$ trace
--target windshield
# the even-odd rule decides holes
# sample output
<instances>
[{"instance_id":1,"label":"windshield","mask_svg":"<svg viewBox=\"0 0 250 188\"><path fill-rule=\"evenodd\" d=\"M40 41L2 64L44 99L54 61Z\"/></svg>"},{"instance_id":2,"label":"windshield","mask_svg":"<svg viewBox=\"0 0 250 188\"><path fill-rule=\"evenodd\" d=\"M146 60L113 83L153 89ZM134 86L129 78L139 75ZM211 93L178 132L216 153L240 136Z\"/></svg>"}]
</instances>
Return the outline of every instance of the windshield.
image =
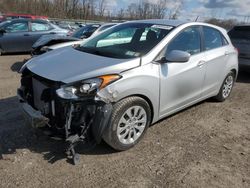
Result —
<instances>
[{"instance_id":1,"label":"windshield","mask_svg":"<svg viewBox=\"0 0 250 188\"><path fill-rule=\"evenodd\" d=\"M8 21L1 22L0 24L0 28L3 26L8 23L10 23L12 22L8 20Z\"/></svg>"},{"instance_id":2,"label":"windshield","mask_svg":"<svg viewBox=\"0 0 250 188\"><path fill-rule=\"evenodd\" d=\"M141 23L126 23L117 26L106 31L84 43L80 45L77 49L85 52L102 56L114 58L125 59L133 58L142 56L146 54L156 46L173 28L172 26L160 25L149 24Z\"/></svg>"},{"instance_id":3,"label":"windshield","mask_svg":"<svg viewBox=\"0 0 250 188\"><path fill-rule=\"evenodd\" d=\"M72 34L72 37L79 38L79 39L84 37L85 38L90 37L92 33L93 34L100 26L98 25L89 25L85 26L79 29Z\"/></svg>"}]
</instances>

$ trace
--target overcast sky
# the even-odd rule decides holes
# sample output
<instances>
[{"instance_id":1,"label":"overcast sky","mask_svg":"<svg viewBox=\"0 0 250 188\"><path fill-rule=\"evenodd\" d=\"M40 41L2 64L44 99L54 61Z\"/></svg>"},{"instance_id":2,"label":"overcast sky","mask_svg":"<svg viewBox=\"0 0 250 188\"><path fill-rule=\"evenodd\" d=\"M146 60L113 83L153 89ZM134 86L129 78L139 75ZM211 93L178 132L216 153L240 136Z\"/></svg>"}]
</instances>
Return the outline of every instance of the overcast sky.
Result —
<instances>
[{"instance_id":1,"label":"overcast sky","mask_svg":"<svg viewBox=\"0 0 250 188\"><path fill-rule=\"evenodd\" d=\"M199 15L202 20L202 17L207 17L228 18L234 18L238 17L241 20L247 19L246 16L250 16L250 4L250 0L183 0L184 4L182 13L181 14L181 18L184 19L193 19ZM113 8L114 7L116 10L123 7L124 9L129 3L140 1L138 0L107 0ZM175 5L178 4L179 0L167 0L170 2L169 5L170 7ZM154 3L158 0L147 0ZM250 17L248 18L250 22Z\"/></svg>"}]
</instances>

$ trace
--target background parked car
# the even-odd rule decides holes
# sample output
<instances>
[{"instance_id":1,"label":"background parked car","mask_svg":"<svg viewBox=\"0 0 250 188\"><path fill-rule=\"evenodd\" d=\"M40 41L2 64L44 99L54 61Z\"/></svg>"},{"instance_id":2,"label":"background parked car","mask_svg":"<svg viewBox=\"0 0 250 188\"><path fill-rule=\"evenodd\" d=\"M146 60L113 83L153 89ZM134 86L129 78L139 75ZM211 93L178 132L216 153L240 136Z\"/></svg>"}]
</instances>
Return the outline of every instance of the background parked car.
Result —
<instances>
[{"instance_id":1,"label":"background parked car","mask_svg":"<svg viewBox=\"0 0 250 188\"><path fill-rule=\"evenodd\" d=\"M27 14L21 14L7 13L8 14L4 14L0 16L0 22L3 21L8 20L21 18L34 19L39 19L48 20L48 17L46 16L38 16Z\"/></svg>"},{"instance_id":2,"label":"background parked car","mask_svg":"<svg viewBox=\"0 0 250 188\"><path fill-rule=\"evenodd\" d=\"M54 25L47 21L43 20L21 19L13 19L15 20L6 21L0 24L0 55L1 53L10 52L30 52L32 48L32 45L43 35L53 35L57 34L59 35L66 36L67 35L69 31L64 29L59 28L58 26Z\"/></svg>"},{"instance_id":3,"label":"background parked car","mask_svg":"<svg viewBox=\"0 0 250 188\"><path fill-rule=\"evenodd\" d=\"M250 71L250 25L244 25L240 26L236 26L228 32L228 34L230 37L234 46L238 49L239 53L239 62L240 70Z\"/></svg>"},{"instance_id":4,"label":"background parked car","mask_svg":"<svg viewBox=\"0 0 250 188\"><path fill-rule=\"evenodd\" d=\"M115 23L108 23L104 24L89 24L83 27L82 27L76 31L70 36L66 37L60 36L42 36L32 47L32 55L40 55L48 51L49 51L63 47L73 45L80 44L84 39L88 38L93 35L97 34L117 24Z\"/></svg>"}]
</instances>

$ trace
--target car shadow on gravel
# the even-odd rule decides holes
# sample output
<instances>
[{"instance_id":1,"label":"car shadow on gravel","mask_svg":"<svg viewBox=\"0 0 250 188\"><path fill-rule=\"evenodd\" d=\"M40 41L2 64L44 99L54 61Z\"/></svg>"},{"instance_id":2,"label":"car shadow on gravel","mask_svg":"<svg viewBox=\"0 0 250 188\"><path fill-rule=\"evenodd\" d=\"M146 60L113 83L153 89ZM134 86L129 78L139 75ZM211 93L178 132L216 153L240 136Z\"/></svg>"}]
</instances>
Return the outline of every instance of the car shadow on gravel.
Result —
<instances>
[{"instance_id":1,"label":"car shadow on gravel","mask_svg":"<svg viewBox=\"0 0 250 188\"><path fill-rule=\"evenodd\" d=\"M28 52L14 52L12 53L4 53L0 55L3 56L18 56L25 55L29 55L32 53Z\"/></svg>"},{"instance_id":2,"label":"car shadow on gravel","mask_svg":"<svg viewBox=\"0 0 250 188\"><path fill-rule=\"evenodd\" d=\"M4 156L13 154L15 158L22 154L22 151L26 149L33 153L37 153L42 154L44 159L50 163L54 163L60 160L64 160L67 156L66 157L65 151L67 146L65 142L58 140L54 140L50 138L38 130L35 130L26 125L19 105L17 97L12 97L5 99L0 99L0 160L6 160ZM92 145L87 148L83 145L79 144L76 151L82 155L103 155L108 154L116 152L103 142L96 146ZM67 160L67 161L71 163L71 160Z\"/></svg>"},{"instance_id":3,"label":"car shadow on gravel","mask_svg":"<svg viewBox=\"0 0 250 188\"><path fill-rule=\"evenodd\" d=\"M29 60L27 59L25 59L22 61L15 62L11 67L11 70L14 72L19 72L19 71L24 64Z\"/></svg>"}]
</instances>

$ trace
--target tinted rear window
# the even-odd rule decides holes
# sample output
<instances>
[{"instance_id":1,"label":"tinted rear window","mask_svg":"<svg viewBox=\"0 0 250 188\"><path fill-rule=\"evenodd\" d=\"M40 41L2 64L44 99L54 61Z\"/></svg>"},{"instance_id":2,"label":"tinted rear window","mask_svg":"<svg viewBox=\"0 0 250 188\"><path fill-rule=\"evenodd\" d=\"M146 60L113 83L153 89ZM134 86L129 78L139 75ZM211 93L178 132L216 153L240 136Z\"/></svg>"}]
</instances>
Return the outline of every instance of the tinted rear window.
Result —
<instances>
[{"instance_id":1,"label":"tinted rear window","mask_svg":"<svg viewBox=\"0 0 250 188\"><path fill-rule=\"evenodd\" d=\"M238 27L234 27L231 31L229 31L228 35L229 33L230 38L235 39L246 39L250 40L250 26L236 26Z\"/></svg>"}]
</instances>

